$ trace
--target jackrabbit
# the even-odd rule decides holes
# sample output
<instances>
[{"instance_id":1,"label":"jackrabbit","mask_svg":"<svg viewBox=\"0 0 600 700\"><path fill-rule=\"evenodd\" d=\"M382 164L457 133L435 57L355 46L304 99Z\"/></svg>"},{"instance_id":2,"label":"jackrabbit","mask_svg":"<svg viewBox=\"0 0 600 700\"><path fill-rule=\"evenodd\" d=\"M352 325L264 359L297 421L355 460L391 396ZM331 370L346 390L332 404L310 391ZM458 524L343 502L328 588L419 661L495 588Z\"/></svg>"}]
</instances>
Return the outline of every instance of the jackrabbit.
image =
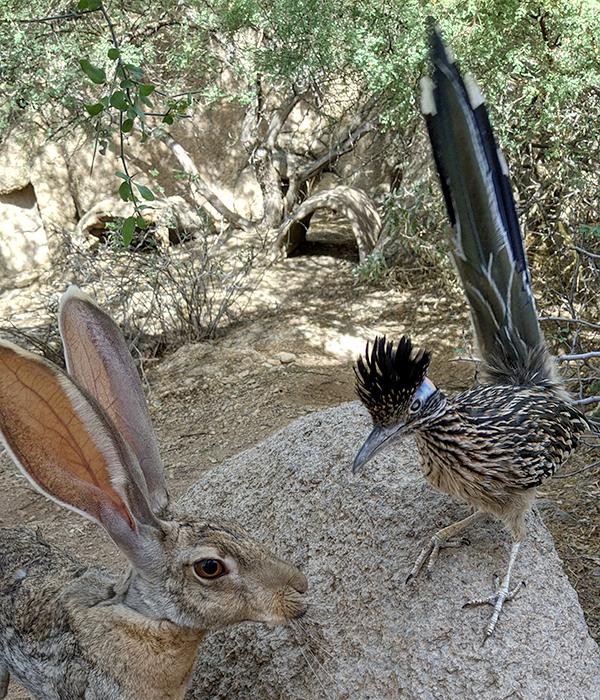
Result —
<instances>
[{"instance_id":1,"label":"jackrabbit","mask_svg":"<svg viewBox=\"0 0 600 700\"><path fill-rule=\"evenodd\" d=\"M304 614L307 579L294 566L277 559L233 524L194 519L171 510L163 471L140 380L124 340L115 322L74 286L61 297L59 324L69 376L45 360L7 342L0 342L0 430L6 449L31 482L49 498L101 524L129 562L129 572L119 581L103 570L81 565L68 554L58 551L28 530L0 528L0 699L5 697L11 675L36 697L46 700L163 700L183 698L192 673L199 644L208 631L247 620L279 625Z\"/></svg>"}]
</instances>

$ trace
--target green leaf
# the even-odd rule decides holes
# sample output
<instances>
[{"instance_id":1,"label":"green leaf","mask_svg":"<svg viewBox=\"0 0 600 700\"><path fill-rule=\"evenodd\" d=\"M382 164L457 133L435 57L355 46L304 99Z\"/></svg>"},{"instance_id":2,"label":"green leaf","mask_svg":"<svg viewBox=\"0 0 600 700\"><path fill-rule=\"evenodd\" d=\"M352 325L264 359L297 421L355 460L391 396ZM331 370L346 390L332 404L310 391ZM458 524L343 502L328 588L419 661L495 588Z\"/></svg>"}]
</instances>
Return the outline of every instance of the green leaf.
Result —
<instances>
[{"instance_id":1,"label":"green leaf","mask_svg":"<svg viewBox=\"0 0 600 700\"><path fill-rule=\"evenodd\" d=\"M141 81L143 74L141 67L135 65L130 63L124 65L124 69L132 75L135 80Z\"/></svg>"},{"instance_id":2,"label":"green leaf","mask_svg":"<svg viewBox=\"0 0 600 700\"><path fill-rule=\"evenodd\" d=\"M120 58L120 50L115 47L113 47L108 50L107 54L109 59L114 60Z\"/></svg>"},{"instance_id":3,"label":"green leaf","mask_svg":"<svg viewBox=\"0 0 600 700\"><path fill-rule=\"evenodd\" d=\"M590 225L584 224L579 227L580 232L585 235L600 236L600 226L596 225Z\"/></svg>"},{"instance_id":4,"label":"green leaf","mask_svg":"<svg viewBox=\"0 0 600 700\"><path fill-rule=\"evenodd\" d=\"M146 201L151 201L155 200L155 196L153 192L147 187L143 185L140 185L136 183L136 187L143 199L148 200Z\"/></svg>"},{"instance_id":5,"label":"green leaf","mask_svg":"<svg viewBox=\"0 0 600 700\"><path fill-rule=\"evenodd\" d=\"M131 88L135 87L136 84L132 81L128 79L125 79L121 80L120 85L123 90L131 89Z\"/></svg>"},{"instance_id":6,"label":"green leaf","mask_svg":"<svg viewBox=\"0 0 600 700\"><path fill-rule=\"evenodd\" d=\"M169 125L171 125L174 123L174 119L172 115L168 114L166 114L163 119L163 123L165 123Z\"/></svg>"},{"instance_id":7,"label":"green leaf","mask_svg":"<svg viewBox=\"0 0 600 700\"><path fill-rule=\"evenodd\" d=\"M152 107L152 101L148 98L142 95L139 96L139 101L148 107Z\"/></svg>"},{"instance_id":8,"label":"green leaf","mask_svg":"<svg viewBox=\"0 0 600 700\"><path fill-rule=\"evenodd\" d=\"M136 226L141 229L143 230L147 228L149 226L149 222L141 216L136 217Z\"/></svg>"},{"instance_id":9,"label":"green leaf","mask_svg":"<svg viewBox=\"0 0 600 700\"><path fill-rule=\"evenodd\" d=\"M152 84L144 84L140 85L139 90L140 95L147 97L148 96L154 92L155 88L156 87Z\"/></svg>"},{"instance_id":10,"label":"green leaf","mask_svg":"<svg viewBox=\"0 0 600 700\"><path fill-rule=\"evenodd\" d=\"M126 181L120 184L119 191L119 195L123 201L129 201L133 200L133 193L131 187L130 181Z\"/></svg>"},{"instance_id":11,"label":"green leaf","mask_svg":"<svg viewBox=\"0 0 600 700\"><path fill-rule=\"evenodd\" d=\"M128 119L124 120L121 126L121 131L124 133L128 133L132 131L134 125L134 121L131 119Z\"/></svg>"},{"instance_id":12,"label":"green leaf","mask_svg":"<svg viewBox=\"0 0 600 700\"><path fill-rule=\"evenodd\" d=\"M93 65L86 59L81 59L79 63L82 70L91 81L96 84L104 84L106 81L106 74L104 69L97 67Z\"/></svg>"},{"instance_id":13,"label":"green leaf","mask_svg":"<svg viewBox=\"0 0 600 700\"><path fill-rule=\"evenodd\" d=\"M128 175L125 172L121 171L117 171L116 174L116 176L122 179L127 181L130 179Z\"/></svg>"},{"instance_id":14,"label":"green leaf","mask_svg":"<svg viewBox=\"0 0 600 700\"><path fill-rule=\"evenodd\" d=\"M102 0L79 0L77 7L79 11L96 10L100 9L102 4Z\"/></svg>"},{"instance_id":15,"label":"green leaf","mask_svg":"<svg viewBox=\"0 0 600 700\"><path fill-rule=\"evenodd\" d=\"M125 246L129 246L133 238L134 233L135 233L137 217L131 216L126 218L123 222L121 229L122 242Z\"/></svg>"},{"instance_id":16,"label":"green leaf","mask_svg":"<svg viewBox=\"0 0 600 700\"><path fill-rule=\"evenodd\" d=\"M104 110L105 106L100 102L92 104L85 104L84 106L89 115L93 117L98 115Z\"/></svg>"},{"instance_id":17,"label":"green leaf","mask_svg":"<svg viewBox=\"0 0 600 700\"><path fill-rule=\"evenodd\" d=\"M152 168L149 172L149 173L152 177L156 177L159 175L159 171L155 168Z\"/></svg>"},{"instance_id":18,"label":"green leaf","mask_svg":"<svg viewBox=\"0 0 600 700\"><path fill-rule=\"evenodd\" d=\"M110 98L110 102L111 106L112 106L120 111L125 111L129 108L130 104L126 97L125 92L118 90L113 93Z\"/></svg>"}]
</instances>

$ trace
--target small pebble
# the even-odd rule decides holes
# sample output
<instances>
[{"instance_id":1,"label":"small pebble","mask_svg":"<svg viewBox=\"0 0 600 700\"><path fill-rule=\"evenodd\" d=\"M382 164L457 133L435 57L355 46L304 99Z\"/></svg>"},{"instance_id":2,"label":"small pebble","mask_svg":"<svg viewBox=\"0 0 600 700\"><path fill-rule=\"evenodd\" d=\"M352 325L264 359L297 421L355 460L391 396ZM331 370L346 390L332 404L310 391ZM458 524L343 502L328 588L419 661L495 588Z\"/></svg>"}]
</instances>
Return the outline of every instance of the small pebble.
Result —
<instances>
[{"instance_id":1,"label":"small pebble","mask_svg":"<svg viewBox=\"0 0 600 700\"><path fill-rule=\"evenodd\" d=\"M283 364L289 364L295 362L297 358L295 354L288 352L279 352L275 357Z\"/></svg>"}]
</instances>

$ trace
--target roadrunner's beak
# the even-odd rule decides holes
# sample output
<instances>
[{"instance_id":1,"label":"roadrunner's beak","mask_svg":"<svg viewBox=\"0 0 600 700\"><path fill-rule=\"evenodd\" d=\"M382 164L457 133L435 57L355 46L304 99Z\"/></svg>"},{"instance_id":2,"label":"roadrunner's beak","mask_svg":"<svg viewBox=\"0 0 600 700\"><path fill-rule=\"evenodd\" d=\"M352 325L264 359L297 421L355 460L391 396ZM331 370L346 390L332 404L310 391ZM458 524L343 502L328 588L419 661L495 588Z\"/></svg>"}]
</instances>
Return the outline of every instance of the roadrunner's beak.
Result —
<instances>
[{"instance_id":1,"label":"roadrunner's beak","mask_svg":"<svg viewBox=\"0 0 600 700\"><path fill-rule=\"evenodd\" d=\"M406 430L406 424L403 422L387 427L375 426L356 456L352 468L353 474L356 474L362 467L366 463L383 447Z\"/></svg>"}]
</instances>

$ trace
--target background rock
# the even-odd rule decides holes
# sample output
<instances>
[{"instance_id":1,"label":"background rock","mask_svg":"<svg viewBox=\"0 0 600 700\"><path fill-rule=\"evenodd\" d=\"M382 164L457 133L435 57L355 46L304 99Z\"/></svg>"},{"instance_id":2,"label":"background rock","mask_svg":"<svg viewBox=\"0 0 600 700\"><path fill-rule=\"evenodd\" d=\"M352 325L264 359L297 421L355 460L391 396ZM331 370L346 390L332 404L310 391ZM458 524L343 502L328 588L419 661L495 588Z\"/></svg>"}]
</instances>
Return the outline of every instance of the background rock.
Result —
<instances>
[{"instance_id":1,"label":"background rock","mask_svg":"<svg viewBox=\"0 0 600 700\"><path fill-rule=\"evenodd\" d=\"M504 611L494 637L482 645L483 631L492 608L461 609L465 601L492 593L493 574L505 571L509 537L493 520L470 531L471 546L443 551L431 579L419 578L412 586L404 586L405 578L422 545L433 531L467 514L467 508L432 490L420 474L415 447L410 440L374 459L360 476L351 477L350 465L355 452L367 434L371 422L356 402L302 417L254 448L210 471L181 501L188 510L234 519L283 556L300 565L309 578L314 607L302 621L304 629L278 628L272 631L250 624L211 635L202 646L190 698L283 698L291 700L322 698L468 698L587 699L600 697L600 654L588 633L576 595L563 572L551 539L538 516L531 517L529 534L516 565L515 580L526 578L528 587Z\"/></svg>"}]
</instances>

